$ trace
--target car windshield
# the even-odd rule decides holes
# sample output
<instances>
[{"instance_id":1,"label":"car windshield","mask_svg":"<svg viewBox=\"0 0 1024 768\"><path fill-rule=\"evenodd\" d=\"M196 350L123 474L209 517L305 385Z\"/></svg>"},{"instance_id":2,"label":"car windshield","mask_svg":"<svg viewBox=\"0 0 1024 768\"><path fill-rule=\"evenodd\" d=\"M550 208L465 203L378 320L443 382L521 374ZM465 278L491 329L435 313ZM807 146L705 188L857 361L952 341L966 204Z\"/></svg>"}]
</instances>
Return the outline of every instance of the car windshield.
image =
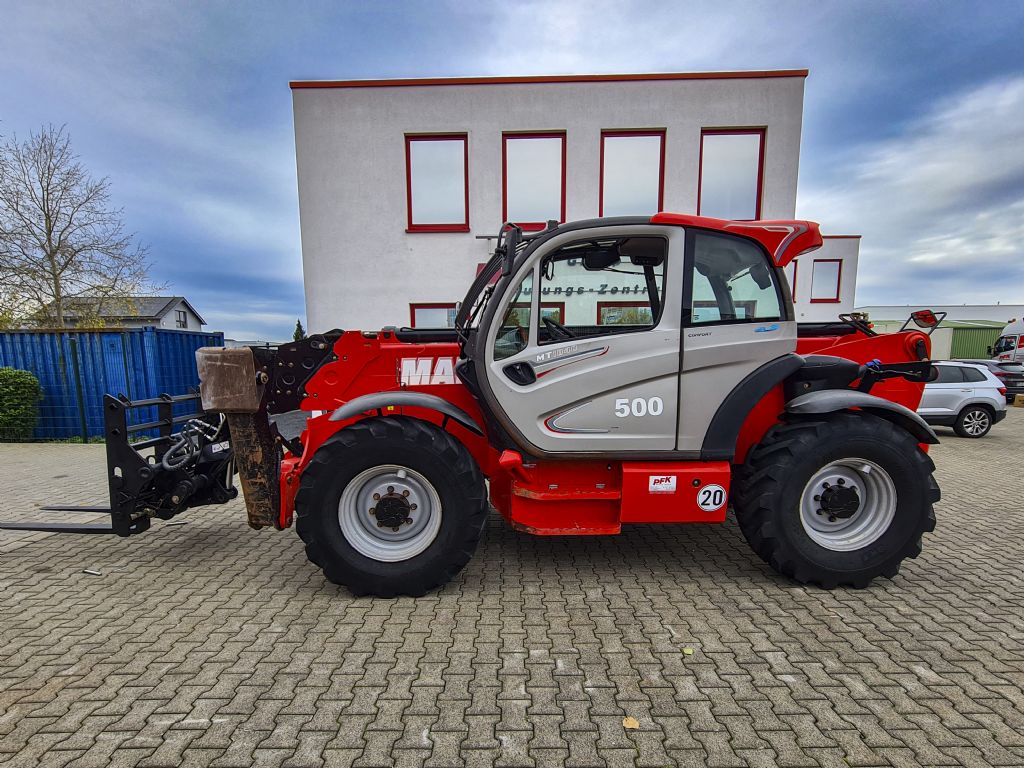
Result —
<instances>
[{"instance_id":1,"label":"car windshield","mask_svg":"<svg viewBox=\"0 0 1024 768\"><path fill-rule=\"evenodd\" d=\"M1013 350L1016 345L1016 336L1004 336L997 341L993 348L993 353L996 354Z\"/></svg>"},{"instance_id":2,"label":"car windshield","mask_svg":"<svg viewBox=\"0 0 1024 768\"><path fill-rule=\"evenodd\" d=\"M996 366L1001 370L1009 373L1018 374L1024 374L1024 364L1016 363L1000 363Z\"/></svg>"}]
</instances>

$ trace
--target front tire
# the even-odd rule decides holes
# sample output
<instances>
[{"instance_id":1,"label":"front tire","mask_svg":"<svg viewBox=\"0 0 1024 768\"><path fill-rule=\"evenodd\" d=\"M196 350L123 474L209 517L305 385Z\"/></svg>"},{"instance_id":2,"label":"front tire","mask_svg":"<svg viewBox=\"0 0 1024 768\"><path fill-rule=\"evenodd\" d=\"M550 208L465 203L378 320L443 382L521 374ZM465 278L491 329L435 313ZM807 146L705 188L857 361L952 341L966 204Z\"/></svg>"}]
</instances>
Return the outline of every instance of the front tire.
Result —
<instances>
[{"instance_id":1,"label":"front tire","mask_svg":"<svg viewBox=\"0 0 1024 768\"><path fill-rule=\"evenodd\" d=\"M993 414L987 407L976 405L972 405L964 408L958 416L954 425L954 430L960 437L971 438L978 438L983 437L990 431L993 421Z\"/></svg>"},{"instance_id":2,"label":"front tire","mask_svg":"<svg viewBox=\"0 0 1024 768\"><path fill-rule=\"evenodd\" d=\"M884 419L865 413L834 413L819 421L786 423L772 428L761 443L750 451L745 465L738 471L734 507L742 532L754 551L777 571L802 583L815 583L829 589L843 584L863 589L877 576L895 577L903 560L920 554L922 534L935 528L933 506L941 494L931 474L935 466L907 431Z\"/></svg>"},{"instance_id":3,"label":"front tire","mask_svg":"<svg viewBox=\"0 0 1024 768\"><path fill-rule=\"evenodd\" d=\"M367 418L340 431L321 446L304 472L296 500L297 530L305 545L307 556L334 583L347 587L353 594L392 597L400 595L419 596L448 582L466 565L477 547L488 512L487 495L483 477L468 450L445 430L420 419L398 416Z\"/></svg>"}]
</instances>

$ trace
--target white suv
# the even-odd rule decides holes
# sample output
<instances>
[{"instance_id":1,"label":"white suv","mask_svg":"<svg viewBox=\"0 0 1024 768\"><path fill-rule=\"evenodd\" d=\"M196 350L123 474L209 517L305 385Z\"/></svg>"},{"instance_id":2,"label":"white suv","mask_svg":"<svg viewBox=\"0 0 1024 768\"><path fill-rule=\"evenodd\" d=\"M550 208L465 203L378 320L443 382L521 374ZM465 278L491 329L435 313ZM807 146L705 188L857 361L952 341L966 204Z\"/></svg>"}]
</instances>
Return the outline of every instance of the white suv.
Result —
<instances>
[{"instance_id":1,"label":"white suv","mask_svg":"<svg viewBox=\"0 0 1024 768\"><path fill-rule=\"evenodd\" d=\"M937 379L926 384L918 413L931 425L952 426L960 437L979 438L987 434L993 425L1006 417L1006 387L983 365L948 362L938 362L933 365L937 371Z\"/></svg>"}]
</instances>

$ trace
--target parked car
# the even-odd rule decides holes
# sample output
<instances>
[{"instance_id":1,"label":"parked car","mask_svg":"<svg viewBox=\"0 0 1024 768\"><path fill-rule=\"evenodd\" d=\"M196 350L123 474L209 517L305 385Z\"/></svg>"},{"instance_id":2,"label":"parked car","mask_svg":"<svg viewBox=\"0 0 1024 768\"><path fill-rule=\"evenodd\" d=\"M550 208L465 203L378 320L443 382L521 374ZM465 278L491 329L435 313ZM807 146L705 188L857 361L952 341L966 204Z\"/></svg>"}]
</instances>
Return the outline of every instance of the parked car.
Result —
<instances>
[{"instance_id":1,"label":"parked car","mask_svg":"<svg viewBox=\"0 0 1024 768\"><path fill-rule=\"evenodd\" d=\"M964 362L987 367L992 374L1003 383L1007 391L1006 398L1008 404L1013 402L1015 395L1024 394L1024 363L998 360L963 360L957 362Z\"/></svg>"},{"instance_id":2,"label":"parked car","mask_svg":"<svg viewBox=\"0 0 1024 768\"><path fill-rule=\"evenodd\" d=\"M1006 388L1000 380L983 365L959 362L945 361L934 363L937 374L936 379L926 384L918 413L931 425L952 426L960 437L979 438L987 434L993 425L1006 417Z\"/></svg>"}]
</instances>

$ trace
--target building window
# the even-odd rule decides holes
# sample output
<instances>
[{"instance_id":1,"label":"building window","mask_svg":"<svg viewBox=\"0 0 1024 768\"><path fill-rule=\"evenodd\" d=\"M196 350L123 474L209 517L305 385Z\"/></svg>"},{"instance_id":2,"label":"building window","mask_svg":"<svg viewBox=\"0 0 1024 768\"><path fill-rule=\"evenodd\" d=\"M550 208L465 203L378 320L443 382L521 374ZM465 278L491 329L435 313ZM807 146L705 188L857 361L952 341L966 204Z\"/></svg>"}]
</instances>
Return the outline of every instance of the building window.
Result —
<instances>
[{"instance_id":1,"label":"building window","mask_svg":"<svg viewBox=\"0 0 1024 768\"><path fill-rule=\"evenodd\" d=\"M548 317L559 323L564 323L565 309L565 302L541 302L540 309L540 314L541 318ZM530 307L529 303L518 303L511 306L512 309L529 311Z\"/></svg>"},{"instance_id":2,"label":"building window","mask_svg":"<svg viewBox=\"0 0 1024 768\"><path fill-rule=\"evenodd\" d=\"M469 232L468 151L468 139L466 134L406 136L407 212L407 232Z\"/></svg>"},{"instance_id":3,"label":"building window","mask_svg":"<svg viewBox=\"0 0 1024 768\"><path fill-rule=\"evenodd\" d=\"M176 310L176 327L179 328L185 329L188 327L187 322L187 316L186 311L182 310Z\"/></svg>"},{"instance_id":4,"label":"building window","mask_svg":"<svg viewBox=\"0 0 1024 768\"><path fill-rule=\"evenodd\" d=\"M456 314L456 303L415 303L410 305L411 327L416 328L453 328Z\"/></svg>"},{"instance_id":5,"label":"building window","mask_svg":"<svg viewBox=\"0 0 1024 768\"><path fill-rule=\"evenodd\" d=\"M503 134L503 221L513 221L527 231L544 229L548 220L565 221L566 157L566 137L564 133L532 133L528 134Z\"/></svg>"},{"instance_id":6,"label":"building window","mask_svg":"<svg viewBox=\"0 0 1024 768\"><path fill-rule=\"evenodd\" d=\"M813 260L812 269L810 299L811 303L840 303L842 261L838 259L830 260Z\"/></svg>"},{"instance_id":7,"label":"building window","mask_svg":"<svg viewBox=\"0 0 1024 768\"><path fill-rule=\"evenodd\" d=\"M648 215L661 211L663 207L665 130L651 131L601 131L599 216Z\"/></svg>"},{"instance_id":8,"label":"building window","mask_svg":"<svg viewBox=\"0 0 1024 768\"><path fill-rule=\"evenodd\" d=\"M653 325L653 319L651 306L643 302L597 302L597 325L601 326L616 325L627 325L631 326L646 325Z\"/></svg>"},{"instance_id":9,"label":"building window","mask_svg":"<svg viewBox=\"0 0 1024 768\"><path fill-rule=\"evenodd\" d=\"M737 220L759 219L761 215L765 128L750 129L706 129L702 130L698 190L698 215Z\"/></svg>"}]
</instances>

